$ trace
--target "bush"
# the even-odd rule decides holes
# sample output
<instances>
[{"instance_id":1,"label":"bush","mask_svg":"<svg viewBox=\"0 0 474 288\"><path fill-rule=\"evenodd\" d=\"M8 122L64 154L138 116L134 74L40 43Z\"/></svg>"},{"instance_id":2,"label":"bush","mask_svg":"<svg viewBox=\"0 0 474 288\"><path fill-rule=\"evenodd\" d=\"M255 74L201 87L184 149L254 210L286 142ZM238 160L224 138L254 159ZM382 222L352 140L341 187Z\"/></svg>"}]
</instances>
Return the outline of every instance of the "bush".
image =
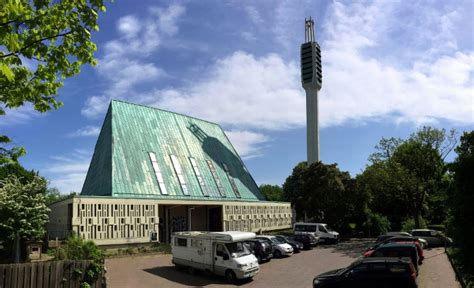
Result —
<instances>
[{"instance_id":1,"label":"bush","mask_svg":"<svg viewBox=\"0 0 474 288\"><path fill-rule=\"evenodd\" d=\"M367 214L367 218L366 220L362 225L365 232L366 230L366 235L369 237L378 236L376 235L384 234L389 231L390 227L390 222L387 217L377 213L370 212Z\"/></svg>"},{"instance_id":2,"label":"bush","mask_svg":"<svg viewBox=\"0 0 474 288\"><path fill-rule=\"evenodd\" d=\"M412 218L406 218L405 221L402 222L402 225L401 230L404 231L409 232L414 229L417 229L415 225L415 220ZM422 217L420 220L420 228L425 228L426 226L425 221Z\"/></svg>"},{"instance_id":3,"label":"bush","mask_svg":"<svg viewBox=\"0 0 474 288\"><path fill-rule=\"evenodd\" d=\"M74 234L67 239L66 244L58 248L56 252L55 260L91 260L92 262L86 270L87 271L76 271L78 275L83 274L84 276L84 281L81 285L81 287L90 287L97 279L101 273L104 269L104 258L105 256L102 250L96 246L95 242L87 240L86 241Z\"/></svg>"}]
</instances>

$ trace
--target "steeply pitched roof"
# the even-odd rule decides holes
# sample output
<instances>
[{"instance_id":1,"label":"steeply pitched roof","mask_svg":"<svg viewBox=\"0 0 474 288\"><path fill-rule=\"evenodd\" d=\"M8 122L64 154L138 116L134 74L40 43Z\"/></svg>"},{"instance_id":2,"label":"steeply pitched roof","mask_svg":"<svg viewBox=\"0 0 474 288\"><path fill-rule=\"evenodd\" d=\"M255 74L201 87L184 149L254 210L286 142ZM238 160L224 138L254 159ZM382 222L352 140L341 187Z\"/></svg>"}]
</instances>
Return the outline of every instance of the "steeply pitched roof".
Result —
<instances>
[{"instance_id":1,"label":"steeply pitched roof","mask_svg":"<svg viewBox=\"0 0 474 288\"><path fill-rule=\"evenodd\" d=\"M252 201L265 200L234 148L219 125L206 121L171 112L144 106L113 100L110 105L99 136L82 191L80 195L168 199L180 199L239 200Z\"/></svg>"}]
</instances>

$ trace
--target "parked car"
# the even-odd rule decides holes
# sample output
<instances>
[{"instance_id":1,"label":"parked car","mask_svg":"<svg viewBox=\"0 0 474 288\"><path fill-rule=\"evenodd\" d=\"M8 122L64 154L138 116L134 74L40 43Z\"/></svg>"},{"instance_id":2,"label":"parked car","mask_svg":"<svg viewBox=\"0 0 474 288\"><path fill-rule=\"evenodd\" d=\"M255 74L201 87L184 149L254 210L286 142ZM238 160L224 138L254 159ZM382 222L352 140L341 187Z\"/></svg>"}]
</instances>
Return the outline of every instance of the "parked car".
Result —
<instances>
[{"instance_id":1,"label":"parked car","mask_svg":"<svg viewBox=\"0 0 474 288\"><path fill-rule=\"evenodd\" d=\"M423 229L416 229L411 231L411 234L415 237L421 238L427 241L427 246L429 247L442 246L447 246L451 245L453 241L452 240L451 238L446 236L440 232L435 230Z\"/></svg>"},{"instance_id":2,"label":"parked car","mask_svg":"<svg viewBox=\"0 0 474 288\"><path fill-rule=\"evenodd\" d=\"M409 258L361 258L345 268L330 271L319 275L313 279L313 288L344 288L342 287L365 288L385 287L398 288L402 287L411 288L417 288L416 271Z\"/></svg>"},{"instance_id":3,"label":"parked car","mask_svg":"<svg viewBox=\"0 0 474 288\"><path fill-rule=\"evenodd\" d=\"M407 232L388 232L385 234L381 235L377 238L376 243L381 242L389 238L396 236L406 236L413 237L413 235ZM416 237L420 244L421 248L423 248L427 247L428 244L426 240L422 239L423 238Z\"/></svg>"},{"instance_id":4,"label":"parked car","mask_svg":"<svg viewBox=\"0 0 474 288\"><path fill-rule=\"evenodd\" d=\"M275 237L283 242L287 243L291 245L295 253L299 253L300 251L304 249L304 247L302 243L289 238L289 237L282 235L276 235Z\"/></svg>"},{"instance_id":5,"label":"parked car","mask_svg":"<svg viewBox=\"0 0 474 288\"><path fill-rule=\"evenodd\" d=\"M308 250L313 248L311 247L314 247L318 245L318 239L311 235L306 234L299 234L289 237L289 238L295 241L299 242L303 244L303 249Z\"/></svg>"},{"instance_id":6,"label":"parked car","mask_svg":"<svg viewBox=\"0 0 474 288\"><path fill-rule=\"evenodd\" d=\"M319 242L326 243L339 243L339 233L331 229L328 224L322 223L295 223L293 229L295 234L310 234L314 236L319 238Z\"/></svg>"},{"instance_id":7,"label":"parked car","mask_svg":"<svg viewBox=\"0 0 474 288\"><path fill-rule=\"evenodd\" d=\"M412 243L388 243L378 247L378 248L365 253L363 257L409 257L412 261L414 267L418 272L418 265L419 261L418 256L418 251L416 245Z\"/></svg>"},{"instance_id":8,"label":"parked car","mask_svg":"<svg viewBox=\"0 0 474 288\"><path fill-rule=\"evenodd\" d=\"M421 265L424 258L423 248L417 238L409 236L393 236L383 241L378 243L373 246L368 248L363 254L364 256L372 251L377 249L379 247L388 243L415 244L417 249L418 255L418 264Z\"/></svg>"},{"instance_id":9,"label":"parked car","mask_svg":"<svg viewBox=\"0 0 474 288\"><path fill-rule=\"evenodd\" d=\"M292 246L278 239L274 236L266 235L259 235L255 238L258 239L266 239L271 241L273 245L273 253L274 257L279 258L283 256L291 256L294 252Z\"/></svg>"},{"instance_id":10,"label":"parked car","mask_svg":"<svg viewBox=\"0 0 474 288\"><path fill-rule=\"evenodd\" d=\"M244 243L249 251L256 257L259 264L266 260L266 262L270 261L273 256L271 243L268 243L268 241L259 239L251 239L244 241Z\"/></svg>"}]
</instances>

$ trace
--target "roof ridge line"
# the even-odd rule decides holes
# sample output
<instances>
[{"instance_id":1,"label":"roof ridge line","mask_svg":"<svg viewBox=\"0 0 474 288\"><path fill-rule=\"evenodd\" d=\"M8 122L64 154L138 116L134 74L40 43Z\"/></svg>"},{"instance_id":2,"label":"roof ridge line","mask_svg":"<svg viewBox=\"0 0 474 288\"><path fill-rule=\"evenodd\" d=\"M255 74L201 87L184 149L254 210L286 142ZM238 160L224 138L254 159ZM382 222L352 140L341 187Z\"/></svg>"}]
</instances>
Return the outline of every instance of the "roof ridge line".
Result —
<instances>
[{"instance_id":1,"label":"roof ridge line","mask_svg":"<svg viewBox=\"0 0 474 288\"><path fill-rule=\"evenodd\" d=\"M112 99L110 103L111 105L113 101L114 102L121 102L127 104L138 106L151 109L157 110L174 114L201 121L209 123L221 127L221 125L215 122L213 122L203 119L188 115L181 113L163 109L151 106L146 106L148 105L134 103L126 101L119 99Z\"/></svg>"}]
</instances>

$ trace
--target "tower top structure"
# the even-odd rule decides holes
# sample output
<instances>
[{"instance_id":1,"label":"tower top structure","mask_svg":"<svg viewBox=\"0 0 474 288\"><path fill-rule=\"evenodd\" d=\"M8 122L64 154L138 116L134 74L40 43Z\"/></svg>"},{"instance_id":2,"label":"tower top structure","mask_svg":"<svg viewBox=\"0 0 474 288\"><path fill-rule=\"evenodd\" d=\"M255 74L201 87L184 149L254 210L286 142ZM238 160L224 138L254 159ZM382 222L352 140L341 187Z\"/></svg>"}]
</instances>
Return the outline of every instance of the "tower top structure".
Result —
<instances>
[{"instance_id":1,"label":"tower top structure","mask_svg":"<svg viewBox=\"0 0 474 288\"><path fill-rule=\"evenodd\" d=\"M313 19L310 16L309 19L306 19L305 17L305 43L314 42L315 42L314 23Z\"/></svg>"},{"instance_id":2,"label":"tower top structure","mask_svg":"<svg viewBox=\"0 0 474 288\"><path fill-rule=\"evenodd\" d=\"M322 86L322 76L321 53L320 45L316 42L315 37L314 20L310 17L309 19L305 19L305 42L301 46L301 73L302 85L305 90L310 88L320 90Z\"/></svg>"}]
</instances>

